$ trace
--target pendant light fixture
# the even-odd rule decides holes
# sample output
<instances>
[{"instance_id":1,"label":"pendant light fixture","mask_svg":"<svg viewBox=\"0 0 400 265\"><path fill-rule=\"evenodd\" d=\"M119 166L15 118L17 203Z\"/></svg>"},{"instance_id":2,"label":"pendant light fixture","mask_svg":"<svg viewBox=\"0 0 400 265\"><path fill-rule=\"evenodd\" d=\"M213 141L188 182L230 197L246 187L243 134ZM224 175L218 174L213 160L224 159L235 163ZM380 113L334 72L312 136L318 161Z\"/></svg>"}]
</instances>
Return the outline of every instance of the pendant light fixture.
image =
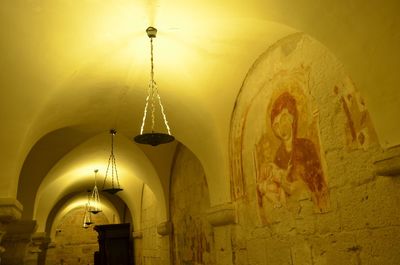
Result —
<instances>
[{"instance_id":1,"label":"pendant light fixture","mask_svg":"<svg viewBox=\"0 0 400 265\"><path fill-rule=\"evenodd\" d=\"M101 203L99 193L97 186L97 177L98 169L95 169L94 172L94 188L93 188L91 196L88 203L89 205L89 212L95 214L96 214L102 211L101 208Z\"/></svg>"},{"instance_id":2,"label":"pendant light fixture","mask_svg":"<svg viewBox=\"0 0 400 265\"><path fill-rule=\"evenodd\" d=\"M88 212L89 205L87 204L86 203L85 210L83 221L83 228L88 228L93 222L91 220L91 214L89 210Z\"/></svg>"},{"instance_id":3,"label":"pendant light fixture","mask_svg":"<svg viewBox=\"0 0 400 265\"><path fill-rule=\"evenodd\" d=\"M134 137L135 142L142 144L146 144L154 146L171 142L175 139L171 134L170 130L164 109L161 100L158 90L157 84L154 79L153 39L155 38L157 33L157 29L153 27L148 27L146 31L147 34L150 39L150 61L151 65L150 76L150 81L148 89L148 94L146 100L140 133L140 134ZM157 104L161 113L167 133L154 132L155 122L155 116L156 112ZM147 133L143 133L145 126L148 110L150 110L151 120L151 131Z\"/></svg>"},{"instance_id":4,"label":"pendant light fixture","mask_svg":"<svg viewBox=\"0 0 400 265\"><path fill-rule=\"evenodd\" d=\"M83 225L82 227L86 229L93 223L91 220L91 212L89 211L90 205L90 190L88 190L88 199L86 204L85 205L85 209L83 219Z\"/></svg>"},{"instance_id":5,"label":"pendant light fixture","mask_svg":"<svg viewBox=\"0 0 400 265\"><path fill-rule=\"evenodd\" d=\"M111 194L114 194L118 192L123 190L120 186L119 181L116 163L116 159L114 153L114 138L116 134L117 133L115 129L111 129L110 131L111 137L111 151L107 167L103 185L102 190L102 191L107 192ZM107 186L107 178L110 177L111 179L111 185L108 189L106 186Z\"/></svg>"}]
</instances>

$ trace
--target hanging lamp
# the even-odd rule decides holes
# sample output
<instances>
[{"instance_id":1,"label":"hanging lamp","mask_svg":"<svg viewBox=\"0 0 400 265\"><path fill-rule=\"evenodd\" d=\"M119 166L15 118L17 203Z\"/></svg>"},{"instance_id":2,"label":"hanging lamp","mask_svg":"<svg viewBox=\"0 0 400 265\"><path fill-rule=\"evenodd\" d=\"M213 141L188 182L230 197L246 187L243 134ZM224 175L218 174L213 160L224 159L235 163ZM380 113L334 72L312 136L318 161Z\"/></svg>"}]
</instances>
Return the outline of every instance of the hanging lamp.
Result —
<instances>
[{"instance_id":1,"label":"hanging lamp","mask_svg":"<svg viewBox=\"0 0 400 265\"><path fill-rule=\"evenodd\" d=\"M88 203L89 205L89 212L95 214L96 214L102 211L101 208L101 203L99 193L97 186L97 177L98 169L95 169L94 172L94 188L93 188L91 196Z\"/></svg>"},{"instance_id":2,"label":"hanging lamp","mask_svg":"<svg viewBox=\"0 0 400 265\"><path fill-rule=\"evenodd\" d=\"M93 223L91 219L91 214L89 210L87 209L89 209L89 205L87 204L86 203L84 216L83 223L83 228L87 228Z\"/></svg>"},{"instance_id":3,"label":"hanging lamp","mask_svg":"<svg viewBox=\"0 0 400 265\"><path fill-rule=\"evenodd\" d=\"M85 209L83 219L83 225L82 227L86 229L93 223L91 219L91 212L89 211L90 205L90 190L88 190L88 199L86 204L85 205Z\"/></svg>"},{"instance_id":4,"label":"hanging lamp","mask_svg":"<svg viewBox=\"0 0 400 265\"><path fill-rule=\"evenodd\" d=\"M116 134L117 133L115 129L111 129L110 131L111 137L111 151L107 167L103 184L102 191L107 192L111 194L115 194L118 192L123 190L120 186L119 181L116 163L116 159L114 153L114 138ZM110 177L111 179L111 186L107 188L107 178Z\"/></svg>"},{"instance_id":5,"label":"hanging lamp","mask_svg":"<svg viewBox=\"0 0 400 265\"><path fill-rule=\"evenodd\" d=\"M134 141L141 144L146 144L154 146L171 142L175 139L171 134L170 130L164 109L161 100L158 90L157 84L154 79L154 67L153 44L153 38L155 38L157 33L157 29L153 27L148 27L146 32L150 40L150 61L151 65L150 76L150 81L148 89L148 94L146 100L142 122L140 132L140 134L134 137ZM156 105L158 104L167 132L168 133L155 132L154 129L155 125L155 121ZM149 108L151 113L151 132L143 133L145 126L147 115Z\"/></svg>"}]
</instances>

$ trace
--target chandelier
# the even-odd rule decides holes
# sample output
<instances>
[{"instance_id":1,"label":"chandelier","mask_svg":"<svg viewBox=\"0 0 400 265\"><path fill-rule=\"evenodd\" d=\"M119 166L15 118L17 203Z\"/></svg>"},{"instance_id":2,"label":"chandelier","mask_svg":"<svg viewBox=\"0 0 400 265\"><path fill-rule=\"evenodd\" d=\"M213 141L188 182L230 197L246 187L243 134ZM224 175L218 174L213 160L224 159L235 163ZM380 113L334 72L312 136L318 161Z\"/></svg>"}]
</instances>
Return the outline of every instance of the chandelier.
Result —
<instances>
[{"instance_id":1,"label":"chandelier","mask_svg":"<svg viewBox=\"0 0 400 265\"><path fill-rule=\"evenodd\" d=\"M107 192L111 194L115 194L118 192L123 190L120 186L119 181L116 163L116 159L114 153L114 138L116 134L117 133L115 129L111 129L110 131L111 137L111 152L108 161L108 163L104 180L103 184L102 191ZM111 186L107 188L107 177L111 178Z\"/></svg>"},{"instance_id":2,"label":"chandelier","mask_svg":"<svg viewBox=\"0 0 400 265\"><path fill-rule=\"evenodd\" d=\"M150 40L150 61L151 65L150 74L150 80L148 90L148 94L146 100L142 122L140 130L140 134L134 137L135 142L142 144L146 144L154 146L171 142L175 139L171 134L170 130L164 109L161 100L158 90L157 84L154 79L154 67L153 44L153 38L155 38L157 33L157 29L153 27L148 27L146 32ZM155 118L156 108L158 108L161 113L167 133L154 132L155 122ZM143 133L147 117L148 111L150 111L151 119L151 132Z\"/></svg>"},{"instance_id":3,"label":"chandelier","mask_svg":"<svg viewBox=\"0 0 400 265\"><path fill-rule=\"evenodd\" d=\"M94 172L94 187L92 191L92 193L88 201L88 207L89 207L88 211L91 213L96 214L102 211L101 209L101 205L99 193L97 186L97 177L98 169L95 169Z\"/></svg>"}]
</instances>

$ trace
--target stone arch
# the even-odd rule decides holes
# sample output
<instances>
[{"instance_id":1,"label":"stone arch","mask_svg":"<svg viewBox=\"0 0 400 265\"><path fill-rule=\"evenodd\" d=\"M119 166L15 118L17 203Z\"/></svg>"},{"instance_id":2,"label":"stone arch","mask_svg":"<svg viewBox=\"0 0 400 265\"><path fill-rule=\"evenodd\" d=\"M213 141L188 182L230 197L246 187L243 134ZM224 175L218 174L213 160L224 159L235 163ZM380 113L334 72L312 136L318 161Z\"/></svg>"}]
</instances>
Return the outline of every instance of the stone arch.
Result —
<instances>
[{"instance_id":1,"label":"stone arch","mask_svg":"<svg viewBox=\"0 0 400 265\"><path fill-rule=\"evenodd\" d=\"M66 195L75 191L83 191L89 188L93 185L93 169L98 168L104 174L109 154L109 133L104 133L93 137L76 147L56 163L41 182L36 195L35 205L33 216L38 222L40 232L44 230L47 217L56 202ZM139 212L138 203L143 182L148 184L154 191L160 204L161 211L166 217L166 211L164 199L164 192L156 172L151 163L139 148L130 140L121 135L117 136L115 139L116 148L120 149L116 153L121 186L125 186L125 191L118 195L127 204L135 219L141 217L136 214ZM105 175L101 175L103 179Z\"/></svg>"},{"instance_id":2,"label":"stone arch","mask_svg":"<svg viewBox=\"0 0 400 265\"><path fill-rule=\"evenodd\" d=\"M48 133L39 139L33 146L26 157L22 167L18 182L17 197L18 201L21 202L24 208L22 214L22 219L31 219L33 215L35 196L42 180L43 180L56 162L77 146L92 136L92 134L86 133L71 127L64 127Z\"/></svg>"},{"instance_id":3,"label":"stone arch","mask_svg":"<svg viewBox=\"0 0 400 265\"><path fill-rule=\"evenodd\" d=\"M53 242L56 230L56 224L60 222L60 219L73 209L85 207L87 202L87 192L74 192L64 197L55 204L48 216L46 221L46 225L45 232ZM108 223L131 223L133 226L132 219L133 221L132 215L129 209L123 200L116 196L113 196L105 193L101 193L102 210L106 219L107 219Z\"/></svg>"}]
</instances>

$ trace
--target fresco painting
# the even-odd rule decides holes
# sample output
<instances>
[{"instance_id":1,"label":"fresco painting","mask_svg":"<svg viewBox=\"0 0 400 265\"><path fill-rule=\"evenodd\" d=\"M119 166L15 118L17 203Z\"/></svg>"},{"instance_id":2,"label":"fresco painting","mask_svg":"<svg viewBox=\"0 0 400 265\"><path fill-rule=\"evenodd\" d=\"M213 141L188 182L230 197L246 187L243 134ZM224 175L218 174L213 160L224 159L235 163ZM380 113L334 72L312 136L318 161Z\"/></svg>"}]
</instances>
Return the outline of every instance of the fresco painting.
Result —
<instances>
[{"instance_id":1,"label":"fresco painting","mask_svg":"<svg viewBox=\"0 0 400 265\"><path fill-rule=\"evenodd\" d=\"M176 237L174 249L177 251L175 258L177 264L212 264L211 249L211 243L205 227L201 219L191 217L190 215L185 217L183 221L180 224L180 229L187 232Z\"/></svg>"},{"instance_id":2,"label":"fresco painting","mask_svg":"<svg viewBox=\"0 0 400 265\"><path fill-rule=\"evenodd\" d=\"M230 140L231 142L229 146L230 157L231 181L231 195L234 200L241 198L247 194L245 189L246 185L246 181L244 177L243 169L242 164L242 153L240 150L242 149L243 145L244 124L246 124L247 110L246 113L242 116L236 120L232 120L233 127L230 131Z\"/></svg>"},{"instance_id":3,"label":"fresco painting","mask_svg":"<svg viewBox=\"0 0 400 265\"><path fill-rule=\"evenodd\" d=\"M317 211L322 212L328 208L328 190L326 180L326 174L321 160L320 151L319 140L312 136L317 134L300 135L299 131L309 131L316 130L312 125L299 122L299 116L303 114L298 112L298 102L293 94L287 91L282 91L277 98L272 100L265 117L267 129L273 132L273 137L269 137L265 133L255 145L254 159L256 166L257 200L262 223L268 223L267 213L269 206L276 208L285 207L287 202L292 196L296 197L297 194L307 191L315 204ZM274 144L278 148L271 148ZM298 130L300 126L304 130ZM267 151L270 155L265 155Z\"/></svg>"},{"instance_id":4,"label":"fresco painting","mask_svg":"<svg viewBox=\"0 0 400 265\"><path fill-rule=\"evenodd\" d=\"M203 213L207 211L210 207L209 202L208 187L203 168L197 158L186 148L182 145L178 145L176 158L172 176L170 202L171 220L173 228L173 232L171 238L172 254L173 264L179 265L215 264L214 241L214 236L213 229Z\"/></svg>"},{"instance_id":5,"label":"fresco painting","mask_svg":"<svg viewBox=\"0 0 400 265\"><path fill-rule=\"evenodd\" d=\"M373 145L378 145L378 140L364 101L341 64L325 47L305 34L296 33L280 40L270 47L258 58L250 69L238 93L231 118L229 141L229 156L231 175L231 196L234 201L239 201L249 209L248 213L257 217L262 225L268 225L286 216L296 217L298 207L307 203L317 213L322 213L330 210L328 166L325 157L324 143L329 148L345 148L349 151L356 149L366 149ZM336 136L328 133L340 129L342 125L342 131L337 131L337 144L332 141ZM325 119L328 112L333 113L330 120ZM258 225L255 220L251 225Z\"/></svg>"},{"instance_id":6,"label":"fresco painting","mask_svg":"<svg viewBox=\"0 0 400 265\"><path fill-rule=\"evenodd\" d=\"M261 224L266 225L274 221L270 217L272 212L286 209L289 202L293 204L305 198L312 200L315 206L315 212L326 212L329 208L329 194L327 182L326 163L321 148L318 124L318 109L312 105L309 84L309 67L299 64L296 68L279 70L268 80L268 84L248 97L247 106L241 108L240 115L236 114L232 123L237 128L232 128L235 134L231 133L231 144L236 146L230 149L235 151L231 153L231 164L236 170L233 174L233 195L236 199L245 196L249 202L252 196L256 196L256 207Z\"/></svg>"},{"instance_id":7,"label":"fresco painting","mask_svg":"<svg viewBox=\"0 0 400 265\"><path fill-rule=\"evenodd\" d=\"M360 149L358 148L367 149L372 144L378 142L377 136L372 123L364 101L359 92L355 88L352 81L347 77L339 86L334 86L334 93L339 99L346 117L345 129L346 133L346 144L349 149Z\"/></svg>"}]
</instances>

